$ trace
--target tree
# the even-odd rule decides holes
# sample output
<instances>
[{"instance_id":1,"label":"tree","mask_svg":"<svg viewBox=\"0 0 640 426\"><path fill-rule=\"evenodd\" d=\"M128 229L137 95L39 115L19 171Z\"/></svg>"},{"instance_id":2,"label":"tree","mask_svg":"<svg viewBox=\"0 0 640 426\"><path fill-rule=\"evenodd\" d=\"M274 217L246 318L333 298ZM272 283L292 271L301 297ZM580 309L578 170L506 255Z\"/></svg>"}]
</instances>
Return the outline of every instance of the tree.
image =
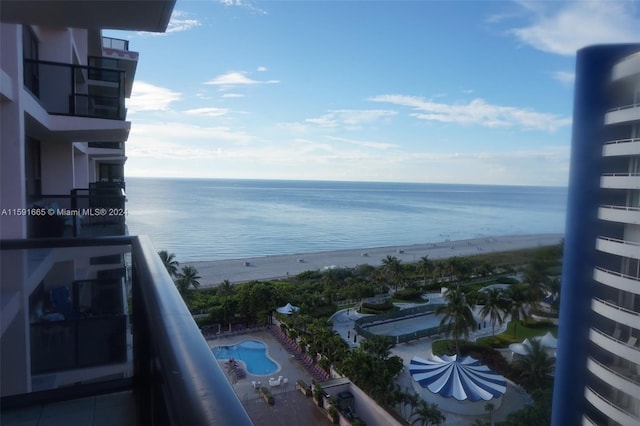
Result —
<instances>
[{"instance_id":1,"label":"tree","mask_svg":"<svg viewBox=\"0 0 640 426\"><path fill-rule=\"evenodd\" d=\"M404 278L404 270L399 259L394 256L387 255L386 258L382 260L382 269L384 272L385 276L390 283L395 286L395 290L397 291L399 285L403 282Z\"/></svg>"},{"instance_id":2,"label":"tree","mask_svg":"<svg viewBox=\"0 0 640 426\"><path fill-rule=\"evenodd\" d=\"M508 305L507 309L511 317L511 319L514 323L514 336L517 340L517 326L519 322L528 317L526 290L521 284L516 284L510 286L506 292L506 297Z\"/></svg>"},{"instance_id":3,"label":"tree","mask_svg":"<svg viewBox=\"0 0 640 426\"><path fill-rule=\"evenodd\" d=\"M223 298L224 314L224 323L228 322L227 321L227 316L228 300L229 296L233 295L234 290L232 285L228 280L224 280L218 287L218 295Z\"/></svg>"},{"instance_id":4,"label":"tree","mask_svg":"<svg viewBox=\"0 0 640 426\"><path fill-rule=\"evenodd\" d=\"M554 360L549 355L538 339L530 339L526 355L520 356L515 362L516 366L521 370L521 374L529 383L533 388L541 388L545 380L550 373L554 365Z\"/></svg>"},{"instance_id":5,"label":"tree","mask_svg":"<svg viewBox=\"0 0 640 426\"><path fill-rule=\"evenodd\" d=\"M167 271L172 278L178 277L178 272L179 262L175 259L175 255L173 253L169 253L165 250L160 250L158 254L164 265Z\"/></svg>"},{"instance_id":6,"label":"tree","mask_svg":"<svg viewBox=\"0 0 640 426\"><path fill-rule=\"evenodd\" d=\"M424 281L424 285L426 288L427 284L427 276L431 273L433 272L434 267L433 263L428 257L428 255L421 257L418 264L418 271L422 273L423 275Z\"/></svg>"},{"instance_id":7,"label":"tree","mask_svg":"<svg viewBox=\"0 0 640 426\"><path fill-rule=\"evenodd\" d=\"M505 312L504 305L505 305L501 290L497 288L490 288L485 293L485 303L480 313L483 319L489 318L492 325L492 335L495 336L495 328L497 322L501 326L504 322L504 316Z\"/></svg>"},{"instance_id":8,"label":"tree","mask_svg":"<svg viewBox=\"0 0 640 426\"><path fill-rule=\"evenodd\" d=\"M418 405L414 411L414 416L418 417L410 424L414 425L427 426L431 425L435 426L440 425L447 419L438 408L437 404L431 403L421 400Z\"/></svg>"},{"instance_id":9,"label":"tree","mask_svg":"<svg viewBox=\"0 0 640 426\"><path fill-rule=\"evenodd\" d=\"M200 282L197 280L201 279L196 268L190 265L186 265L188 266L183 266L181 272L177 276L176 284L180 293L184 295L191 286L196 289L200 287Z\"/></svg>"},{"instance_id":10,"label":"tree","mask_svg":"<svg viewBox=\"0 0 640 426\"><path fill-rule=\"evenodd\" d=\"M444 297L447 303L437 308L436 314L445 314L440 322L440 329L445 331L447 335L452 336L455 342L456 349L456 353L460 353L458 341L461 337L468 338L470 330L476 328L476 322L471 307L468 302L465 295L458 286L450 286L446 292Z\"/></svg>"}]
</instances>

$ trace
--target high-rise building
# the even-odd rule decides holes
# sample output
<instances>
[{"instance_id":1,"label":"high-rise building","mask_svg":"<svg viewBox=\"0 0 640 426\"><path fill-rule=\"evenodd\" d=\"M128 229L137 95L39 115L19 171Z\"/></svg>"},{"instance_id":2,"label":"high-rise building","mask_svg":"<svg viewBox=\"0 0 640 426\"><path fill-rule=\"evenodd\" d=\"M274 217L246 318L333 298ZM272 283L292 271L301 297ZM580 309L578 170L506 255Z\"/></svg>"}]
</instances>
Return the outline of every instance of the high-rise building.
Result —
<instances>
[{"instance_id":1,"label":"high-rise building","mask_svg":"<svg viewBox=\"0 0 640 426\"><path fill-rule=\"evenodd\" d=\"M571 164L560 312L559 343L553 401L552 425L640 425L640 44L590 46L580 50L577 54Z\"/></svg>"},{"instance_id":2,"label":"high-rise building","mask_svg":"<svg viewBox=\"0 0 640 426\"><path fill-rule=\"evenodd\" d=\"M9 408L77 398L123 390L135 396L135 412L125 411L126 418L112 419L112 424L249 424L249 418L215 359L148 238L126 235L125 146L131 124L126 119L125 99L131 95L138 57L125 40L103 37L102 29L114 29L165 32L176 0L95 1L91 0L22 1L5 0L0 7L0 285L1 292L0 391L2 413ZM87 424L80 413L69 413L68 424Z\"/></svg>"}]
</instances>

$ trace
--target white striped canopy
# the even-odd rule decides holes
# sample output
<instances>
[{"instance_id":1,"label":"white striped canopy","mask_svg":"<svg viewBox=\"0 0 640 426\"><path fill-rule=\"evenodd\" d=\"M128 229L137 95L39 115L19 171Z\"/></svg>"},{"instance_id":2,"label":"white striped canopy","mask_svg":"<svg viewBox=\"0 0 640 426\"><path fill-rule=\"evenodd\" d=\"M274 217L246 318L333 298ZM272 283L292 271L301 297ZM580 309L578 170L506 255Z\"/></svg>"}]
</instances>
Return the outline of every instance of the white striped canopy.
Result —
<instances>
[{"instance_id":1,"label":"white striped canopy","mask_svg":"<svg viewBox=\"0 0 640 426\"><path fill-rule=\"evenodd\" d=\"M414 357L410 362L409 371L414 381L420 384L423 388L427 388L432 392L446 398L453 397L461 402L466 400L474 402L481 400L487 401L502 396L506 391L506 379L474 358L442 355L442 357L434 356L429 359Z\"/></svg>"}]
</instances>

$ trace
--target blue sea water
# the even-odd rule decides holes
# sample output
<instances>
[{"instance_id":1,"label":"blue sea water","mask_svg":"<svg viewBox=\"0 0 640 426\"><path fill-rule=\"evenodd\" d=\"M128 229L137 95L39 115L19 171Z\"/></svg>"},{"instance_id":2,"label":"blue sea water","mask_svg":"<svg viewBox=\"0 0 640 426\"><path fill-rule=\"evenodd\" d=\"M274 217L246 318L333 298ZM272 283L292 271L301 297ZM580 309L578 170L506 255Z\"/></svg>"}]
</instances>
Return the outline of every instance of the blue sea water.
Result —
<instances>
[{"instance_id":1,"label":"blue sea water","mask_svg":"<svg viewBox=\"0 0 640 426\"><path fill-rule=\"evenodd\" d=\"M145 234L150 236L157 249L173 252L179 261L215 260L332 250L404 245L492 236L564 232L567 189L558 187L493 186L485 185L253 180L127 178L128 214L127 221L130 234Z\"/></svg>"}]
</instances>

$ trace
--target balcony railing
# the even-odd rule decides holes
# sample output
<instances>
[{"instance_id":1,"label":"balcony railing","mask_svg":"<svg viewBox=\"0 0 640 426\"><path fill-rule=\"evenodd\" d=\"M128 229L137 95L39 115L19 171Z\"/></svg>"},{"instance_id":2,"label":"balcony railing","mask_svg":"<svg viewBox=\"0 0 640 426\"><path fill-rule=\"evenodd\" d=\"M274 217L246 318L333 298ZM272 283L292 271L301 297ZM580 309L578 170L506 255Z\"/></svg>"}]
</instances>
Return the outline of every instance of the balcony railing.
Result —
<instances>
[{"instance_id":1,"label":"balcony railing","mask_svg":"<svg viewBox=\"0 0 640 426\"><path fill-rule=\"evenodd\" d=\"M124 120L126 113L124 101L125 77L125 71L118 69L75 65L62 63L24 59L25 86L40 100L42 105L49 114L78 116L119 120Z\"/></svg>"},{"instance_id":2,"label":"balcony railing","mask_svg":"<svg viewBox=\"0 0 640 426\"><path fill-rule=\"evenodd\" d=\"M123 149L125 143L121 142L89 142L88 145L89 148L111 149Z\"/></svg>"},{"instance_id":3,"label":"balcony railing","mask_svg":"<svg viewBox=\"0 0 640 426\"><path fill-rule=\"evenodd\" d=\"M127 40L120 39L102 36L102 44L103 48L108 48L127 51L129 50L129 41Z\"/></svg>"},{"instance_id":4,"label":"balcony railing","mask_svg":"<svg viewBox=\"0 0 640 426\"><path fill-rule=\"evenodd\" d=\"M91 183L89 188L72 189L69 195L55 194L44 194L34 203L34 207L45 210L46 214L29 216L28 229L29 238L66 237L90 237L121 236L126 234L126 221L127 211L125 207L126 197L124 190L124 182L99 182Z\"/></svg>"},{"instance_id":5,"label":"balcony railing","mask_svg":"<svg viewBox=\"0 0 640 426\"><path fill-rule=\"evenodd\" d=\"M72 385L46 391L3 396L0 405L2 411L31 404L71 399L108 392L128 386L134 391L138 423L146 425L164 424L175 425L246 425L253 424L193 319L147 236L94 239L50 239L6 240L0 241L1 254L15 259L28 258L31 251L46 252L58 262L68 257L77 262L79 256L90 257L101 251L126 251L130 256L129 266L132 343L133 378L129 381L108 381L88 383L78 382ZM90 332L77 333L78 345L85 345L98 339L108 339L109 327L97 327ZM15 270L5 267L1 270L3 287L9 281L15 286L17 277L21 276L22 267L16 263ZM11 345L17 333L15 328L2 335L2 345ZM30 270L39 271L47 261L46 255L39 264L28 263ZM28 288L27 280L37 272L26 271L22 288ZM8 364L15 360L3 359L2 370L15 368ZM28 339L33 330L25 324L24 331ZM12 327L22 327L22 321L13 321ZM60 324L70 326L65 320ZM97 335L100 328L106 329ZM15 369L19 370L21 366L16 364Z\"/></svg>"}]
</instances>

